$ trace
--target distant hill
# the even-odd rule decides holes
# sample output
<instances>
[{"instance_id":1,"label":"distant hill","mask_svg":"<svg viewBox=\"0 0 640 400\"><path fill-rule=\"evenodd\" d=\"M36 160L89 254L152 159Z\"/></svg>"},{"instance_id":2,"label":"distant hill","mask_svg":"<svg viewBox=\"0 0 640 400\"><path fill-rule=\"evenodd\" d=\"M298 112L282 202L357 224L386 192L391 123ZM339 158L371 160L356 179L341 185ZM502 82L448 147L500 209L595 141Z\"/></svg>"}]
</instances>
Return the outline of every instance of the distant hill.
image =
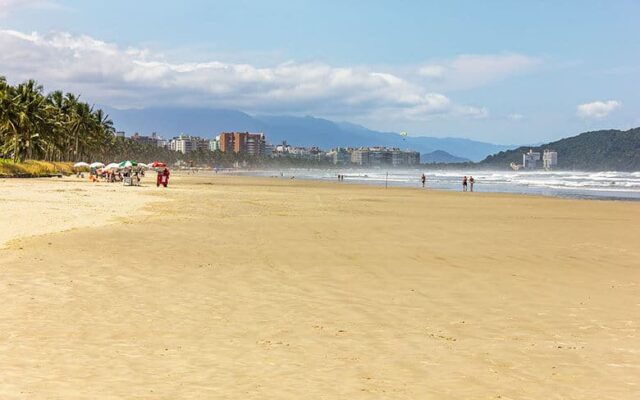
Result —
<instances>
[{"instance_id":1,"label":"distant hill","mask_svg":"<svg viewBox=\"0 0 640 400\"><path fill-rule=\"evenodd\" d=\"M531 149L542 152L546 149L555 150L558 154L558 169L570 170L625 171L640 171L640 128L635 128L627 131L609 130L586 132L574 137L567 138L540 146L526 147L520 147L514 150L503 151L488 157L479 164L483 166L505 169L513 162L522 164L522 154Z\"/></svg>"},{"instance_id":2,"label":"distant hill","mask_svg":"<svg viewBox=\"0 0 640 400\"><path fill-rule=\"evenodd\" d=\"M490 154L515 147L493 144L458 138L438 138L413 136L405 138L396 133L375 131L359 125L343 122L338 122L312 117L274 116L253 116L236 110L184 108L157 108L120 110L103 107L111 116L118 130L123 130L130 135L136 132L143 134L157 133L165 137L172 137L182 133L211 138L224 131L245 131L264 132L271 143L279 143L285 140L294 146L316 146L326 149L337 147L383 146L411 149L425 154L440 150L453 155L454 159L463 158L475 161L480 161Z\"/></svg>"},{"instance_id":3,"label":"distant hill","mask_svg":"<svg viewBox=\"0 0 640 400\"><path fill-rule=\"evenodd\" d=\"M440 150L435 151L430 153L422 154L421 157L421 162L429 164L438 163L463 163L471 161L464 158L454 156L444 151Z\"/></svg>"}]
</instances>

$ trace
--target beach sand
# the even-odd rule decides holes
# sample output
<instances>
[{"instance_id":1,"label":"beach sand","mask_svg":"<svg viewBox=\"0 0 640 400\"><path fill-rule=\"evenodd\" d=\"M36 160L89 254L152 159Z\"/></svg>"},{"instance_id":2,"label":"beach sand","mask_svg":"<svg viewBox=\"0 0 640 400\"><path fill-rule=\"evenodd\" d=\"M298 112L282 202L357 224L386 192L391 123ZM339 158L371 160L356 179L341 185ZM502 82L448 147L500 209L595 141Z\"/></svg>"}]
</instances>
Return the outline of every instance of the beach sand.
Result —
<instances>
[{"instance_id":1,"label":"beach sand","mask_svg":"<svg viewBox=\"0 0 640 400\"><path fill-rule=\"evenodd\" d=\"M640 399L640 261L640 203L575 200L478 193L459 193L284 180L216 176L212 177L172 177L170 189L140 188L53 181L3 181L0 208L10 207L19 219L9 224L2 219L3 237L12 239L0 253L0 398L5 399L471 399ZM54 218L43 228L21 228L21 221L37 219L41 209L28 201L43 191L65 216L85 203L88 216L99 212L90 207L107 192L145 209L101 219L92 227L86 221L63 233L52 232L72 227Z\"/></svg>"},{"instance_id":2,"label":"beach sand","mask_svg":"<svg viewBox=\"0 0 640 400\"><path fill-rule=\"evenodd\" d=\"M138 217L146 212L142 209L150 200L158 199L151 196L152 186L139 188L135 191L122 190L122 186L103 183L94 184L74 177L67 177L62 179L53 178L31 179L0 179L0 248L16 238L59 232L72 229L97 226L112 223L132 215Z\"/></svg>"}]
</instances>

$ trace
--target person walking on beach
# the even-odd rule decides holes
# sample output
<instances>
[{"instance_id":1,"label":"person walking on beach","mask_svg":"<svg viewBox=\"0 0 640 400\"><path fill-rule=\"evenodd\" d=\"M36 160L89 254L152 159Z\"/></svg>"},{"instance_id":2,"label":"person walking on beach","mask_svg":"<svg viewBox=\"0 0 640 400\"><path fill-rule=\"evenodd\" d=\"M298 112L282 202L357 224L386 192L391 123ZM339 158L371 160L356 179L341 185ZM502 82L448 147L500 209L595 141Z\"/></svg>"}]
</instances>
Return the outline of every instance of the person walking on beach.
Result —
<instances>
[{"instance_id":1,"label":"person walking on beach","mask_svg":"<svg viewBox=\"0 0 640 400\"><path fill-rule=\"evenodd\" d=\"M159 170L157 172L157 177L156 184L158 188L163 182L163 172Z\"/></svg>"},{"instance_id":2,"label":"person walking on beach","mask_svg":"<svg viewBox=\"0 0 640 400\"><path fill-rule=\"evenodd\" d=\"M467 192L467 188L468 182L467 176L464 176L463 179L462 184L463 188L463 192Z\"/></svg>"},{"instance_id":3,"label":"person walking on beach","mask_svg":"<svg viewBox=\"0 0 640 400\"><path fill-rule=\"evenodd\" d=\"M471 177L470 175L469 182L470 188L470 192L473 192L474 190L474 186L475 180L472 175Z\"/></svg>"},{"instance_id":4,"label":"person walking on beach","mask_svg":"<svg viewBox=\"0 0 640 400\"><path fill-rule=\"evenodd\" d=\"M426 180L426 175L423 173L421 177L421 179L422 187L425 188Z\"/></svg>"}]
</instances>

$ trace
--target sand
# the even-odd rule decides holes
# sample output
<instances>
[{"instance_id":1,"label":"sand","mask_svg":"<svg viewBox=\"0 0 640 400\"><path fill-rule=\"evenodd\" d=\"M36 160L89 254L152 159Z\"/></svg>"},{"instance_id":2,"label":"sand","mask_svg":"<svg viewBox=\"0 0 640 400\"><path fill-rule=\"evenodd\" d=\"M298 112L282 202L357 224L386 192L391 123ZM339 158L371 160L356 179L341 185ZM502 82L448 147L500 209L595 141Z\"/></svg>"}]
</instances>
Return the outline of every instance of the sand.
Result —
<instances>
[{"instance_id":1,"label":"sand","mask_svg":"<svg viewBox=\"0 0 640 400\"><path fill-rule=\"evenodd\" d=\"M146 212L142 208L151 200L158 199L151 196L152 186L130 190L123 190L123 186L104 183L91 183L74 177L64 178L20 179L0 179L0 248L15 238L59 232L78 228L99 226L125 219L130 215L140 216Z\"/></svg>"},{"instance_id":2,"label":"sand","mask_svg":"<svg viewBox=\"0 0 640 400\"><path fill-rule=\"evenodd\" d=\"M108 224L13 240L0 253L0 398L5 399L452 399L640 399L640 289L640 203L575 200L477 193L455 193L270 179L219 177L174 177L168 190L109 187L130 197L155 195L142 212ZM82 194L96 199L102 192L83 182L68 185L65 192L48 191L67 212ZM55 182L2 181L2 198L26 198L11 192L34 193ZM32 213L26 202L19 215Z\"/></svg>"}]
</instances>

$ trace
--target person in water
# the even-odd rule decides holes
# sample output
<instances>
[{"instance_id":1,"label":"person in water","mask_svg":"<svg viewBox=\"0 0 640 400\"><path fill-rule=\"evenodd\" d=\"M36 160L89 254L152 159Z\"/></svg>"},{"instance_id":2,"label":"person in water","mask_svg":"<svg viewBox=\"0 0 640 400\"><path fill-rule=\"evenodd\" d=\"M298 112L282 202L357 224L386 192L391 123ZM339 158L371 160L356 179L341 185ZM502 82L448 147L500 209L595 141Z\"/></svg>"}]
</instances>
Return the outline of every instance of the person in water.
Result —
<instances>
[{"instance_id":1,"label":"person in water","mask_svg":"<svg viewBox=\"0 0 640 400\"><path fill-rule=\"evenodd\" d=\"M463 192L467 192L467 188L468 182L467 176L464 176L463 179L462 184L463 188Z\"/></svg>"},{"instance_id":2,"label":"person in water","mask_svg":"<svg viewBox=\"0 0 640 400\"><path fill-rule=\"evenodd\" d=\"M426 182L426 175L423 173L421 177L422 188L423 187L424 189Z\"/></svg>"}]
</instances>

